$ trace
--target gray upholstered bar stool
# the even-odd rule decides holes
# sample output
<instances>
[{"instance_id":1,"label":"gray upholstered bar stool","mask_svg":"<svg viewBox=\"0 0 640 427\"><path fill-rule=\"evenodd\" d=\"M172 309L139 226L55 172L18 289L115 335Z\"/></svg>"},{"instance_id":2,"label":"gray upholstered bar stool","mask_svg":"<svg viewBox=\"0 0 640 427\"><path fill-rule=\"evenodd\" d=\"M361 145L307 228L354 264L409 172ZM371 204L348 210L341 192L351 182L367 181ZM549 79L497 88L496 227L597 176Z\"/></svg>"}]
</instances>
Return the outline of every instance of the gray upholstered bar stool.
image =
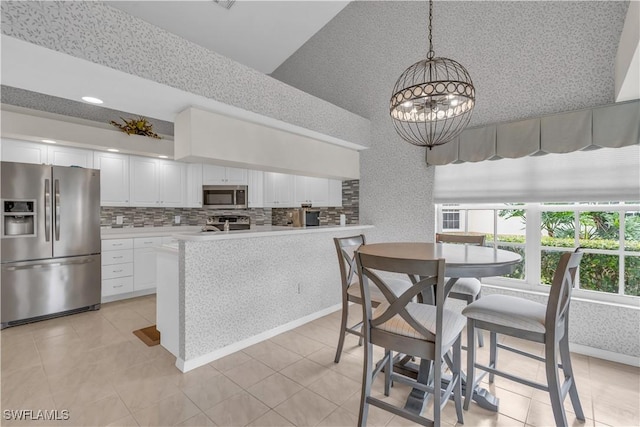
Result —
<instances>
[{"instance_id":1,"label":"gray upholstered bar stool","mask_svg":"<svg viewBox=\"0 0 640 427\"><path fill-rule=\"evenodd\" d=\"M481 295L481 281L477 278L459 278L453 286L449 296L451 298L462 300L469 304L477 300ZM485 235L450 234L442 233L436 233L436 243L446 243L467 244L481 246L485 245ZM478 331L478 342L480 347L483 347L484 343L482 331Z\"/></svg>"},{"instance_id":2,"label":"gray upholstered bar stool","mask_svg":"<svg viewBox=\"0 0 640 427\"><path fill-rule=\"evenodd\" d=\"M363 299L365 349L361 400L358 425L365 426L370 404L425 426L440 426L442 409L453 395L458 421L463 424L460 362L461 358L461 334L465 324L464 316L444 308L444 302L450 289L444 282L445 260L394 259L383 256L368 254L357 251L356 257ZM433 419L429 419L406 409L394 406L370 395L374 378L384 367L385 373L385 395L389 395L391 382L396 381L409 384L414 388L433 395L434 402ZM392 351L433 361L433 381L424 383L393 372L393 360ZM414 285L400 295L396 295L387 279L387 273L408 275ZM436 285L436 305L413 302L415 297L423 292L431 292ZM442 369L445 356L452 375L446 389L442 391ZM386 349L384 358L373 365L373 344ZM370 290L375 288L386 298L375 308L372 303ZM448 351L452 349L452 359L448 357Z\"/></svg>"},{"instance_id":3,"label":"gray upholstered bar stool","mask_svg":"<svg viewBox=\"0 0 640 427\"><path fill-rule=\"evenodd\" d=\"M342 313L339 340L334 361L339 363L344 343L346 333L350 333L361 337L360 342L361 344L363 335L358 329L362 327L362 321L352 326L347 326L349 311L349 303L352 302L361 305L363 301L360 288L354 255L355 252L360 246L365 244L365 235L360 235L341 238L334 238L334 241L337 253L341 277L342 301ZM396 279L389 282L395 294L400 294L412 286L411 282L407 280ZM376 288L371 290L372 303L376 306L385 298Z\"/></svg>"},{"instance_id":4,"label":"gray upholstered bar stool","mask_svg":"<svg viewBox=\"0 0 640 427\"><path fill-rule=\"evenodd\" d=\"M488 381L492 382L495 374L511 380L545 391L549 393L556 426L568 426L563 402L568 392L577 418L584 421L584 415L579 398L572 369L568 341L569 309L572 289L574 285L576 273L583 253L576 248L576 252L563 254L556 269L550 290L547 305L516 297L504 295L489 295L467 306L462 312L468 319L467 331L469 343L468 347L467 382L464 407L468 409L474 385L487 373L491 374ZM545 362L547 385L537 383L497 370L497 352L499 348ZM544 358L496 342L498 333L544 344ZM488 366L475 363L474 328L482 329L490 331L490 360ZM564 376L564 382L560 384L557 367L562 369ZM486 372L479 378L475 378L475 367ZM560 355L561 364L557 363Z\"/></svg>"}]
</instances>

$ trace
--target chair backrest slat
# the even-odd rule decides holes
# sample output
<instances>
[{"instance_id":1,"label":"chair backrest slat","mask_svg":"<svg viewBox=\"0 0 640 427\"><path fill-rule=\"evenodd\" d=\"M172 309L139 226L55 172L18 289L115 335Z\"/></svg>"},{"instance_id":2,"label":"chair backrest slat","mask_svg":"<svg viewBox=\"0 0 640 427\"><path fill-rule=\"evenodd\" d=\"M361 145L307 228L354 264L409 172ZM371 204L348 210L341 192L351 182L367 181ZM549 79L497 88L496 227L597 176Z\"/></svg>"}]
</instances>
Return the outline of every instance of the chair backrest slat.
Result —
<instances>
[{"instance_id":1,"label":"chair backrest slat","mask_svg":"<svg viewBox=\"0 0 640 427\"><path fill-rule=\"evenodd\" d=\"M358 251L356 257L361 289L364 301L365 322L374 328L387 321L397 315L401 316L414 330L426 338L433 335L413 318L406 309L407 304L418 294L436 285L440 288L444 288L444 271L445 263L444 259L428 260L416 260L392 258L362 253ZM413 285L399 296L395 295L385 280L378 272L403 274L409 276ZM386 310L374 319L372 315L369 285L369 279L379 289L388 302L383 306ZM436 328L442 328L442 322L444 306L444 298L437 307L436 322Z\"/></svg>"},{"instance_id":2,"label":"chair backrest slat","mask_svg":"<svg viewBox=\"0 0 640 427\"><path fill-rule=\"evenodd\" d=\"M548 331L553 330L560 322L564 320L568 312L570 303L572 289L574 288L578 268L583 254L578 248L575 252L563 254L555 271L553 280L549 294L545 322Z\"/></svg>"},{"instance_id":3,"label":"chair backrest slat","mask_svg":"<svg viewBox=\"0 0 640 427\"><path fill-rule=\"evenodd\" d=\"M485 244L485 235L456 234L436 233L436 243L449 243L468 244L482 246Z\"/></svg>"},{"instance_id":4,"label":"chair backrest slat","mask_svg":"<svg viewBox=\"0 0 640 427\"><path fill-rule=\"evenodd\" d=\"M355 250L366 243L365 236L361 234L360 235L341 238L334 238L334 243L336 248L340 270L343 292L345 292L352 282L354 275L357 275L354 254Z\"/></svg>"}]
</instances>

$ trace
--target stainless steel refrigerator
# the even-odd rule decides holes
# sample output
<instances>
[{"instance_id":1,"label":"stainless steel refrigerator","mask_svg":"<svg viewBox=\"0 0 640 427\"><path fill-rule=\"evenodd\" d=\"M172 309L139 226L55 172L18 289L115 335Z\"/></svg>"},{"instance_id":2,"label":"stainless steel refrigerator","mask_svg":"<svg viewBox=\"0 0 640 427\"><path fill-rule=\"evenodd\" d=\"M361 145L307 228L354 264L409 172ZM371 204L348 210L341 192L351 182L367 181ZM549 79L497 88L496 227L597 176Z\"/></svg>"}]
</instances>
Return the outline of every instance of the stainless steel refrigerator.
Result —
<instances>
[{"instance_id":1,"label":"stainless steel refrigerator","mask_svg":"<svg viewBox=\"0 0 640 427\"><path fill-rule=\"evenodd\" d=\"M2 217L0 225L1 247L1 304L0 319L0 328L70 313L99 308L101 299L100 170L6 162L0 162Z\"/></svg>"}]
</instances>

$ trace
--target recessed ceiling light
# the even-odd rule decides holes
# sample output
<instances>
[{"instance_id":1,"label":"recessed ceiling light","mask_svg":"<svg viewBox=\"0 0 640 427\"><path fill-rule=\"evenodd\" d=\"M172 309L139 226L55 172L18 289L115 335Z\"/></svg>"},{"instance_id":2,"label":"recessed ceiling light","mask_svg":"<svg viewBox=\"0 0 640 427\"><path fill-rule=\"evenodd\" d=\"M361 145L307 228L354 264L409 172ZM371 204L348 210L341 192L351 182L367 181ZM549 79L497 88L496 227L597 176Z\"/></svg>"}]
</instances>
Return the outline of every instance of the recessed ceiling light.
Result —
<instances>
[{"instance_id":1,"label":"recessed ceiling light","mask_svg":"<svg viewBox=\"0 0 640 427\"><path fill-rule=\"evenodd\" d=\"M163 159L167 159L169 157L165 155L159 155L158 157Z\"/></svg>"},{"instance_id":2,"label":"recessed ceiling light","mask_svg":"<svg viewBox=\"0 0 640 427\"><path fill-rule=\"evenodd\" d=\"M83 101L94 104L102 104L103 102L101 99L93 97L87 96L82 97L82 99Z\"/></svg>"},{"instance_id":3,"label":"recessed ceiling light","mask_svg":"<svg viewBox=\"0 0 640 427\"><path fill-rule=\"evenodd\" d=\"M107 151L112 152L119 152L119 150L117 149L109 148L111 149L107 149Z\"/></svg>"},{"instance_id":4,"label":"recessed ceiling light","mask_svg":"<svg viewBox=\"0 0 640 427\"><path fill-rule=\"evenodd\" d=\"M42 139L41 141L45 143L54 144L56 143L56 141L49 139Z\"/></svg>"}]
</instances>

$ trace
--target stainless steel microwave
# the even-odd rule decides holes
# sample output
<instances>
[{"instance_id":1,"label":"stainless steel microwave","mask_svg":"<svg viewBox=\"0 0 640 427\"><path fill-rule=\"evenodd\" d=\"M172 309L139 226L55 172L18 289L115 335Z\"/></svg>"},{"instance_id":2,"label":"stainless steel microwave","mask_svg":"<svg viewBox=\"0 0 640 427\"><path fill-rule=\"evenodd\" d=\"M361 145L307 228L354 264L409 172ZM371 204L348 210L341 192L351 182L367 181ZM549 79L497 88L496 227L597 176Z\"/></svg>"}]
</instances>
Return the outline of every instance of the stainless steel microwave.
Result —
<instances>
[{"instance_id":1,"label":"stainless steel microwave","mask_svg":"<svg viewBox=\"0 0 640 427\"><path fill-rule=\"evenodd\" d=\"M207 185L203 187L203 206L207 208L232 209L248 209L248 191L247 186L217 186Z\"/></svg>"}]
</instances>

